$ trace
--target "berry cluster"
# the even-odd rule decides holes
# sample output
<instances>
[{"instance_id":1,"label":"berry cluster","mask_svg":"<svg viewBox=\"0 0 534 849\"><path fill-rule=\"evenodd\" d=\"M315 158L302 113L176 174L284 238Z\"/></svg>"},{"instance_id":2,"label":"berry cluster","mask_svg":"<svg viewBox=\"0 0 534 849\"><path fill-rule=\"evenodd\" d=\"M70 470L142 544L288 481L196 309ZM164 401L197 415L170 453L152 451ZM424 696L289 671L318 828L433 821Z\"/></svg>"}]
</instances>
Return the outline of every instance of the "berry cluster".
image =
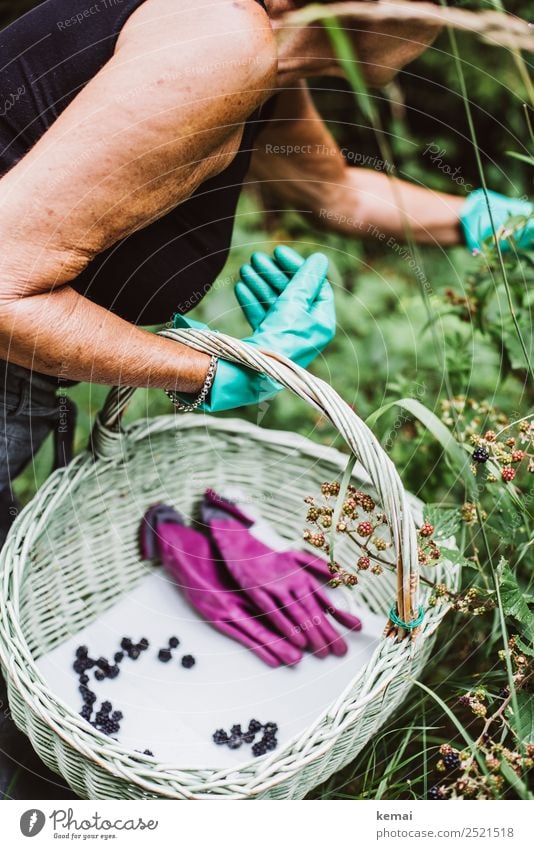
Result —
<instances>
[{"instance_id":1,"label":"berry cluster","mask_svg":"<svg viewBox=\"0 0 534 849\"><path fill-rule=\"evenodd\" d=\"M492 468L485 476L487 482L492 483L498 480L498 475L504 483L509 483L516 479L521 464L525 461L529 472L534 472L534 423L524 419L512 427L506 416L498 412L486 402L479 402L459 395L451 401L447 400L441 402L442 410L442 419L445 424L455 428L455 434L460 441L473 446L471 469L474 474L490 460ZM498 466L499 476L494 468Z\"/></svg>"},{"instance_id":2,"label":"berry cluster","mask_svg":"<svg viewBox=\"0 0 534 849\"><path fill-rule=\"evenodd\" d=\"M121 641L121 648L123 652L117 652L115 655L116 662L119 662L124 658L124 651L130 659L137 660L140 656L142 652L147 650L149 646L149 642L146 638L142 638L138 643L134 644L130 637L124 637Z\"/></svg>"},{"instance_id":3,"label":"berry cluster","mask_svg":"<svg viewBox=\"0 0 534 849\"><path fill-rule=\"evenodd\" d=\"M434 607L442 601L450 603L452 609L465 615L480 616L492 610L496 607L496 601L485 591L485 598L482 597L482 590L473 587L458 593L449 590L445 584L440 583L434 585L432 593L428 601L429 607Z\"/></svg>"},{"instance_id":4,"label":"berry cluster","mask_svg":"<svg viewBox=\"0 0 534 849\"><path fill-rule=\"evenodd\" d=\"M358 555L352 570L345 570L338 562L332 562L329 567L332 574L331 586L341 586L355 586L358 582L358 572L367 570L376 575L381 575L384 566L391 567L389 563L380 557L380 553L385 551L392 545L386 518L370 495L349 484L342 506L340 516L335 529L336 533L345 535L350 538L358 550ZM308 506L306 521L315 528L304 530L303 538L308 543L330 555L330 544L326 536L332 527L335 504L330 503L330 499L336 499L340 492L340 482L325 482L321 486L322 503L318 503L311 495L303 499Z\"/></svg>"},{"instance_id":5,"label":"berry cluster","mask_svg":"<svg viewBox=\"0 0 534 849\"><path fill-rule=\"evenodd\" d=\"M158 659L164 663L168 663L172 657L172 651L178 647L180 643L179 639L175 636L169 637L168 646L169 647L161 648L158 653ZM181 660L181 664L184 668L189 669L195 665L196 661L192 655L188 654L183 656Z\"/></svg>"},{"instance_id":6,"label":"berry cluster","mask_svg":"<svg viewBox=\"0 0 534 849\"><path fill-rule=\"evenodd\" d=\"M278 731L278 727L276 723L270 722L263 724L255 719L251 719L245 732L239 724L232 726L228 733L223 729L216 730L213 735L213 741L218 745L227 745L231 749L239 749L243 743L252 744L252 752L255 757L261 756L275 749L278 743L276 735ZM255 742L256 735L263 730L263 734L261 739Z\"/></svg>"},{"instance_id":7,"label":"berry cluster","mask_svg":"<svg viewBox=\"0 0 534 849\"><path fill-rule=\"evenodd\" d=\"M507 686L502 688L497 696L493 696L482 686L461 695L457 703L459 708L468 710L470 715L483 721L483 727L475 743L475 749L458 750L446 743L439 748L440 757L436 764L437 771L447 775L448 783L439 786L440 796L433 795L429 798L489 799L502 795L506 781L513 786L512 772L523 781L534 766L534 742L528 740L522 744L515 736L510 734L510 727L513 716L512 697ZM516 635L509 639L510 655L515 666L514 683L516 690L531 690L531 675L526 657L518 651Z\"/></svg>"},{"instance_id":8,"label":"berry cluster","mask_svg":"<svg viewBox=\"0 0 534 849\"><path fill-rule=\"evenodd\" d=\"M420 565L435 565L441 556L440 550L433 538L435 530L433 525L429 522L425 521L418 530L418 561Z\"/></svg>"}]
</instances>

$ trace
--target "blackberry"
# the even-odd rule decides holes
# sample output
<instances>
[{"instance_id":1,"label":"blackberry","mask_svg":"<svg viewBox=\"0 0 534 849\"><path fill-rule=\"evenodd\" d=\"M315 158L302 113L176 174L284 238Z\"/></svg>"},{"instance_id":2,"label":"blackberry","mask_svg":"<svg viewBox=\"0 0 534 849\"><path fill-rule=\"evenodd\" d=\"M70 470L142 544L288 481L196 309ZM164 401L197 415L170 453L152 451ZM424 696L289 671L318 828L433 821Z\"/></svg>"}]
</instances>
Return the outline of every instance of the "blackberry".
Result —
<instances>
[{"instance_id":1,"label":"blackberry","mask_svg":"<svg viewBox=\"0 0 534 849\"><path fill-rule=\"evenodd\" d=\"M128 651L128 655L130 659L135 660L139 659L140 654L140 649L134 646Z\"/></svg>"},{"instance_id":2,"label":"blackberry","mask_svg":"<svg viewBox=\"0 0 534 849\"><path fill-rule=\"evenodd\" d=\"M115 721L116 722L111 721L107 726L109 729L109 733L112 734L116 733L120 731L120 726L119 722Z\"/></svg>"},{"instance_id":3,"label":"blackberry","mask_svg":"<svg viewBox=\"0 0 534 849\"><path fill-rule=\"evenodd\" d=\"M104 680L106 676L105 675L101 670L97 670L95 673L95 679L99 681L103 681Z\"/></svg>"},{"instance_id":4,"label":"blackberry","mask_svg":"<svg viewBox=\"0 0 534 849\"><path fill-rule=\"evenodd\" d=\"M500 698L505 699L509 697L510 692L508 687L505 687L500 690L498 694Z\"/></svg>"},{"instance_id":5,"label":"blackberry","mask_svg":"<svg viewBox=\"0 0 534 849\"><path fill-rule=\"evenodd\" d=\"M92 712L92 709L90 705L84 704L81 710L80 709L80 714L84 719L89 720L91 716Z\"/></svg>"},{"instance_id":6,"label":"blackberry","mask_svg":"<svg viewBox=\"0 0 534 849\"><path fill-rule=\"evenodd\" d=\"M227 744L230 749L235 749L239 748L242 744L242 737L240 736L233 736L233 735L228 739Z\"/></svg>"},{"instance_id":7,"label":"blackberry","mask_svg":"<svg viewBox=\"0 0 534 849\"><path fill-rule=\"evenodd\" d=\"M131 638L127 637L123 637L120 644L121 648L125 651L126 651L131 648L132 648L133 644Z\"/></svg>"},{"instance_id":8,"label":"blackberry","mask_svg":"<svg viewBox=\"0 0 534 849\"><path fill-rule=\"evenodd\" d=\"M443 799L443 795L441 790L438 786L435 786L431 787L428 793L428 798L432 800L438 800Z\"/></svg>"},{"instance_id":9,"label":"blackberry","mask_svg":"<svg viewBox=\"0 0 534 849\"><path fill-rule=\"evenodd\" d=\"M114 721L119 721L123 719L123 713L120 711L114 711L111 715L111 719Z\"/></svg>"},{"instance_id":10,"label":"blackberry","mask_svg":"<svg viewBox=\"0 0 534 849\"><path fill-rule=\"evenodd\" d=\"M138 649L139 647L141 651L147 650L149 646L149 642L148 639L143 637L139 642L138 645Z\"/></svg>"},{"instance_id":11,"label":"blackberry","mask_svg":"<svg viewBox=\"0 0 534 849\"><path fill-rule=\"evenodd\" d=\"M242 735L242 739L244 743L249 744L253 743L255 738L255 733L248 731Z\"/></svg>"},{"instance_id":12,"label":"blackberry","mask_svg":"<svg viewBox=\"0 0 534 849\"><path fill-rule=\"evenodd\" d=\"M85 658L88 656L88 650L87 646L79 646L76 650L75 654L76 658L80 659Z\"/></svg>"},{"instance_id":13,"label":"blackberry","mask_svg":"<svg viewBox=\"0 0 534 849\"><path fill-rule=\"evenodd\" d=\"M78 689L81 694L83 699L85 700L86 696L90 694L92 692L91 691L85 684L81 684Z\"/></svg>"},{"instance_id":14,"label":"blackberry","mask_svg":"<svg viewBox=\"0 0 534 849\"><path fill-rule=\"evenodd\" d=\"M114 660L116 664L120 663L122 661L124 657L124 653L121 651L114 653Z\"/></svg>"},{"instance_id":15,"label":"blackberry","mask_svg":"<svg viewBox=\"0 0 534 849\"><path fill-rule=\"evenodd\" d=\"M154 757L153 753L151 750L147 749L143 751L143 754L149 756Z\"/></svg>"},{"instance_id":16,"label":"blackberry","mask_svg":"<svg viewBox=\"0 0 534 849\"><path fill-rule=\"evenodd\" d=\"M79 680L80 684L86 685L89 681L89 676L84 673L80 675Z\"/></svg>"},{"instance_id":17,"label":"blackberry","mask_svg":"<svg viewBox=\"0 0 534 849\"><path fill-rule=\"evenodd\" d=\"M192 668L195 664L196 663L195 658L191 655L185 655L182 659L181 663L184 668L188 669Z\"/></svg>"},{"instance_id":18,"label":"blackberry","mask_svg":"<svg viewBox=\"0 0 534 849\"><path fill-rule=\"evenodd\" d=\"M251 719L249 723L248 728L249 732L255 734L262 729L262 725L259 721L255 719Z\"/></svg>"},{"instance_id":19,"label":"blackberry","mask_svg":"<svg viewBox=\"0 0 534 849\"><path fill-rule=\"evenodd\" d=\"M95 662L98 668L103 671L106 671L109 667L109 662L106 658L102 657Z\"/></svg>"},{"instance_id":20,"label":"blackberry","mask_svg":"<svg viewBox=\"0 0 534 849\"><path fill-rule=\"evenodd\" d=\"M87 671L91 669L95 666L96 662L95 660L91 658L87 658L85 661L85 666Z\"/></svg>"},{"instance_id":21,"label":"blackberry","mask_svg":"<svg viewBox=\"0 0 534 849\"><path fill-rule=\"evenodd\" d=\"M96 702L97 698L96 694L91 691L88 691L87 695L85 695L83 699L86 704L92 705Z\"/></svg>"},{"instance_id":22,"label":"blackberry","mask_svg":"<svg viewBox=\"0 0 534 849\"><path fill-rule=\"evenodd\" d=\"M265 735L261 742L265 747L267 751L272 751L278 746L278 742L275 736L269 736Z\"/></svg>"},{"instance_id":23,"label":"blackberry","mask_svg":"<svg viewBox=\"0 0 534 849\"><path fill-rule=\"evenodd\" d=\"M163 648L159 650L158 655L158 659L162 662L166 663L170 661L172 656L170 650L166 648Z\"/></svg>"},{"instance_id":24,"label":"blackberry","mask_svg":"<svg viewBox=\"0 0 534 849\"><path fill-rule=\"evenodd\" d=\"M78 674L82 674L85 672L86 668L86 664L84 660L76 660L73 664L73 668L76 673Z\"/></svg>"},{"instance_id":25,"label":"blackberry","mask_svg":"<svg viewBox=\"0 0 534 849\"><path fill-rule=\"evenodd\" d=\"M232 726L230 730L230 734L233 736L241 736L242 734L242 729L240 724L237 724Z\"/></svg>"},{"instance_id":26,"label":"blackberry","mask_svg":"<svg viewBox=\"0 0 534 849\"><path fill-rule=\"evenodd\" d=\"M112 709L112 703L108 701L103 701L101 705L101 711L105 714L110 713Z\"/></svg>"},{"instance_id":27,"label":"blackberry","mask_svg":"<svg viewBox=\"0 0 534 849\"><path fill-rule=\"evenodd\" d=\"M472 456L473 460L479 463L486 463L489 458L490 454L486 447L480 446L473 451Z\"/></svg>"},{"instance_id":28,"label":"blackberry","mask_svg":"<svg viewBox=\"0 0 534 849\"><path fill-rule=\"evenodd\" d=\"M263 726L265 734L276 734L278 730L278 726L276 723L272 722L268 722Z\"/></svg>"},{"instance_id":29,"label":"blackberry","mask_svg":"<svg viewBox=\"0 0 534 849\"><path fill-rule=\"evenodd\" d=\"M120 671L118 665L115 665L110 667L107 673L107 677L111 679L114 679L119 675Z\"/></svg>"},{"instance_id":30,"label":"blackberry","mask_svg":"<svg viewBox=\"0 0 534 849\"><path fill-rule=\"evenodd\" d=\"M458 768L460 765L460 758L457 753L451 752L453 753L448 754L443 758L443 762L447 770L452 770Z\"/></svg>"},{"instance_id":31,"label":"blackberry","mask_svg":"<svg viewBox=\"0 0 534 849\"><path fill-rule=\"evenodd\" d=\"M255 757L259 757L267 753L267 749L264 743L260 741L260 742L254 744L252 748L252 752Z\"/></svg>"},{"instance_id":32,"label":"blackberry","mask_svg":"<svg viewBox=\"0 0 534 849\"><path fill-rule=\"evenodd\" d=\"M212 737L214 742L218 745L223 745L227 743L229 739L228 735L224 729L219 729L214 732Z\"/></svg>"},{"instance_id":33,"label":"blackberry","mask_svg":"<svg viewBox=\"0 0 534 849\"><path fill-rule=\"evenodd\" d=\"M169 639L169 647L173 649L177 648L179 644L179 640L178 638L174 636Z\"/></svg>"}]
</instances>

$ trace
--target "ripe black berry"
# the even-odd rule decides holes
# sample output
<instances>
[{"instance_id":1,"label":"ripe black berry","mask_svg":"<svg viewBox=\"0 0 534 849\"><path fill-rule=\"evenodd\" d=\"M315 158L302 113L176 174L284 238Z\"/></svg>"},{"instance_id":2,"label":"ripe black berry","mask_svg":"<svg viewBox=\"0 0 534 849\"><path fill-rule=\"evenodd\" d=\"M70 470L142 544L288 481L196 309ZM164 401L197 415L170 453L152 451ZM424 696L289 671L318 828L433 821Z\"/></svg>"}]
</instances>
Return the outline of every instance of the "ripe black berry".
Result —
<instances>
[{"instance_id":1,"label":"ripe black berry","mask_svg":"<svg viewBox=\"0 0 534 849\"><path fill-rule=\"evenodd\" d=\"M213 734L213 741L218 745L223 745L227 743L229 739L228 735L224 729L217 729Z\"/></svg>"},{"instance_id":2,"label":"ripe black berry","mask_svg":"<svg viewBox=\"0 0 534 849\"><path fill-rule=\"evenodd\" d=\"M259 721L255 719L251 719L249 723L248 729L251 733L255 734L262 729L262 725Z\"/></svg>"},{"instance_id":3,"label":"ripe black berry","mask_svg":"<svg viewBox=\"0 0 534 849\"><path fill-rule=\"evenodd\" d=\"M184 668L188 669L192 668L195 664L195 658L191 655L184 655L181 662Z\"/></svg>"},{"instance_id":4,"label":"ripe black berry","mask_svg":"<svg viewBox=\"0 0 534 849\"><path fill-rule=\"evenodd\" d=\"M114 659L115 663L119 663L123 660L124 656L124 654L121 650L121 652L116 652L114 656Z\"/></svg>"},{"instance_id":5,"label":"ripe black berry","mask_svg":"<svg viewBox=\"0 0 534 849\"><path fill-rule=\"evenodd\" d=\"M273 751L277 746L277 739L273 736L269 736L265 735L261 742L265 747L267 751Z\"/></svg>"},{"instance_id":6,"label":"ripe black berry","mask_svg":"<svg viewBox=\"0 0 534 849\"><path fill-rule=\"evenodd\" d=\"M241 736L242 734L242 729L240 724L237 724L232 726L230 730L230 734L233 736Z\"/></svg>"},{"instance_id":7,"label":"ripe black berry","mask_svg":"<svg viewBox=\"0 0 534 849\"><path fill-rule=\"evenodd\" d=\"M109 667L109 662L106 658L100 657L96 662L97 667L102 671L106 671Z\"/></svg>"},{"instance_id":8,"label":"ripe black berry","mask_svg":"<svg viewBox=\"0 0 534 849\"><path fill-rule=\"evenodd\" d=\"M231 749L235 749L239 748L242 744L242 740L241 736L233 736L232 734L228 740L228 747Z\"/></svg>"},{"instance_id":9,"label":"ripe black berry","mask_svg":"<svg viewBox=\"0 0 534 849\"><path fill-rule=\"evenodd\" d=\"M252 732L248 731L242 735L242 739L244 743L249 744L253 743L255 738L255 734Z\"/></svg>"},{"instance_id":10,"label":"ripe black berry","mask_svg":"<svg viewBox=\"0 0 534 849\"><path fill-rule=\"evenodd\" d=\"M171 637L169 640L169 647L174 649L178 647L179 643L179 639L176 637Z\"/></svg>"},{"instance_id":11,"label":"ripe black berry","mask_svg":"<svg viewBox=\"0 0 534 849\"><path fill-rule=\"evenodd\" d=\"M428 798L434 800L438 800L443 799L443 795L442 792L439 787L435 786L434 786L432 787L431 787L428 793Z\"/></svg>"},{"instance_id":12,"label":"ripe black berry","mask_svg":"<svg viewBox=\"0 0 534 849\"><path fill-rule=\"evenodd\" d=\"M107 701L103 701L101 705L101 710L104 714L108 713L112 710L112 706L111 702Z\"/></svg>"},{"instance_id":13,"label":"ripe black berry","mask_svg":"<svg viewBox=\"0 0 534 849\"><path fill-rule=\"evenodd\" d=\"M107 673L108 678L113 679L117 677L119 675L120 671L119 667L116 665L110 667Z\"/></svg>"},{"instance_id":14,"label":"ripe black berry","mask_svg":"<svg viewBox=\"0 0 534 849\"><path fill-rule=\"evenodd\" d=\"M263 755L266 753L267 749L265 745L262 741L259 742L254 744L252 748L252 752L255 757L258 757Z\"/></svg>"},{"instance_id":15,"label":"ripe black berry","mask_svg":"<svg viewBox=\"0 0 534 849\"><path fill-rule=\"evenodd\" d=\"M87 690L87 694L83 695L83 699L84 703L91 705L92 705L96 702L97 698L96 694L91 691Z\"/></svg>"},{"instance_id":16,"label":"ripe black berry","mask_svg":"<svg viewBox=\"0 0 534 849\"><path fill-rule=\"evenodd\" d=\"M114 711L111 715L111 719L115 721L120 721L123 717L123 713L120 711Z\"/></svg>"},{"instance_id":17,"label":"ripe black berry","mask_svg":"<svg viewBox=\"0 0 534 849\"><path fill-rule=\"evenodd\" d=\"M89 720L91 716L92 712L92 708L89 704L84 704L80 712L80 714L84 719Z\"/></svg>"},{"instance_id":18,"label":"ripe black berry","mask_svg":"<svg viewBox=\"0 0 534 849\"><path fill-rule=\"evenodd\" d=\"M76 653L75 654L78 659L86 658L88 655L88 650L87 646L81 646L76 649Z\"/></svg>"},{"instance_id":19,"label":"ripe black berry","mask_svg":"<svg viewBox=\"0 0 534 849\"><path fill-rule=\"evenodd\" d=\"M140 654L140 650L136 647L134 645L128 652L129 659L136 660L139 658Z\"/></svg>"},{"instance_id":20,"label":"ripe black berry","mask_svg":"<svg viewBox=\"0 0 534 849\"><path fill-rule=\"evenodd\" d=\"M147 749L143 751L144 756L145 755L154 757L153 753L151 750Z\"/></svg>"},{"instance_id":21,"label":"ripe black berry","mask_svg":"<svg viewBox=\"0 0 534 849\"><path fill-rule=\"evenodd\" d=\"M472 457L476 462L480 463L484 463L488 460L490 455L488 450L483 446L478 446L473 452Z\"/></svg>"},{"instance_id":22,"label":"ripe black berry","mask_svg":"<svg viewBox=\"0 0 534 849\"><path fill-rule=\"evenodd\" d=\"M121 648L125 651L126 651L131 648L133 644L131 638L127 637L123 637L120 644Z\"/></svg>"},{"instance_id":23,"label":"ripe black berry","mask_svg":"<svg viewBox=\"0 0 534 849\"><path fill-rule=\"evenodd\" d=\"M85 673L81 675L80 674L79 680L80 684L86 685L89 681L89 675L88 677Z\"/></svg>"},{"instance_id":24,"label":"ripe black berry","mask_svg":"<svg viewBox=\"0 0 534 849\"><path fill-rule=\"evenodd\" d=\"M143 651L147 649L149 647L149 643L148 639L143 637L138 644L138 648L140 648L142 652Z\"/></svg>"},{"instance_id":25,"label":"ripe black berry","mask_svg":"<svg viewBox=\"0 0 534 849\"><path fill-rule=\"evenodd\" d=\"M170 661L172 656L170 650L165 648L163 648L159 650L158 657L160 661L166 663Z\"/></svg>"},{"instance_id":26,"label":"ripe black berry","mask_svg":"<svg viewBox=\"0 0 534 849\"><path fill-rule=\"evenodd\" d=\"M444 756L443 762L447 770L452 770L458 768L460 765L460 756L456 753L452 752Z\"/></svg>"},{"instance_id":27,"label":"ripe black berry","mask_svg":"<svg viewBox=\"0 0 534 849\"><path fill-rule=\"evenodd\" d=\"M264 725L264 732L267 734L276 734L278 730L278 725L273 722L269 722Z\"/></svg>"}]
</instances>

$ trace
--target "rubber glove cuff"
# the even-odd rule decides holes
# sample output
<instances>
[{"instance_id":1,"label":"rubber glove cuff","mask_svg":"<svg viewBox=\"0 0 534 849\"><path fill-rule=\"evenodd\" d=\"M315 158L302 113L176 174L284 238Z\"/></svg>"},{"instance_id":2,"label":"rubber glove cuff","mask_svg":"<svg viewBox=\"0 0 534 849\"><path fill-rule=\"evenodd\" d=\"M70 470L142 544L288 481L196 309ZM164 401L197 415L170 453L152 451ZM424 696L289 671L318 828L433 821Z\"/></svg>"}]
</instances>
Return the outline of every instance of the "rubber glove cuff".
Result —
<instances>
[{"instance_id":1,"label":"rubber glove cuff","mask_svg":"<svg viewBox=\"0 0 534 849\"><path fill-rule=\"evenodd\" d=\"M274 397L283 387L266 376L223 359L219 359L215 379L208 397L198 409L204 412L213 413L261 403ZM173 328L211 329L206 325L176 313L173 320ZM190 403L195 396L176 393L186 403ZM255 344L253 338L248 338L243 341Z\"/></svg>"},{"instance_id":2,"label":"rubber glove cuff","mask_svg":"<svg viewBox=\"0 0 534 849\"><path fill-rule=\"evenodd\" d=\"M472 251L480 250L484 241L493 235L493 229L485 194L483 189L478 189L470 193L460 209L459 217L467 246ZM507 220L511 216L523 216L527 218L534 214L534 207L529 201L511 198L488 189L487 194L492 214L494 227L498 230ZM534 238L534 221L527 222L523 228L519 228L515 236L516 241L521 248L531 248ZM507 239L501 239L500 244L501 250L505 251L511 249Z\"/></svg>"}]
</instances>

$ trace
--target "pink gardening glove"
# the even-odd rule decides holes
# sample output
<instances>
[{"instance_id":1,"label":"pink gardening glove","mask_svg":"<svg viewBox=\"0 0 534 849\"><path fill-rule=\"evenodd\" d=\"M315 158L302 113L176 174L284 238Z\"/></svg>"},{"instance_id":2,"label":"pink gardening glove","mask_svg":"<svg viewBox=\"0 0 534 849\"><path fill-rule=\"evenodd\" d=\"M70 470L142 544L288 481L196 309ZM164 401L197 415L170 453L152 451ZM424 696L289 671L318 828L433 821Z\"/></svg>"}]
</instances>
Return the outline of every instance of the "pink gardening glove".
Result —
<instances>
[{"instance_id":1,"label":"pink gardening glove","mask_svg":"<svg viewBox=\"0 0 534 849\"><path fill-rule=\"evenodd\" d=\"M297 648L257 621L259 613L226 573L224 565L217 561L209 540L199 532L186 526L182 517L171 506L157 505L146 513L141 524L140 535L141 552L143 559L153 559L157 556L173 577L192 607L217 629L249 648L262 660L273 668L285 664L294 665L303 657Z\"/></svg>"},{"instance_id":2,"label":"pink gardening glove","mask_svg":"<svg viewBox=\"0 0 534 849\"><path fill-rule=\"evenodd\" d=\"M275 552L248 532L254 522L230 502L218 496L211 490L207 490L202 507L202 521L207 527L228 570L236 582L280 633L295 646L301 649L308 648L321 658L331 653L339 657L347 652L347 644L331 625L326 615L328 613L350 630L360 630L362 626L358 618L334 607L321 588L331 577L327 564L322 560L302 551Z\"/></svg>"}]
</instances>

